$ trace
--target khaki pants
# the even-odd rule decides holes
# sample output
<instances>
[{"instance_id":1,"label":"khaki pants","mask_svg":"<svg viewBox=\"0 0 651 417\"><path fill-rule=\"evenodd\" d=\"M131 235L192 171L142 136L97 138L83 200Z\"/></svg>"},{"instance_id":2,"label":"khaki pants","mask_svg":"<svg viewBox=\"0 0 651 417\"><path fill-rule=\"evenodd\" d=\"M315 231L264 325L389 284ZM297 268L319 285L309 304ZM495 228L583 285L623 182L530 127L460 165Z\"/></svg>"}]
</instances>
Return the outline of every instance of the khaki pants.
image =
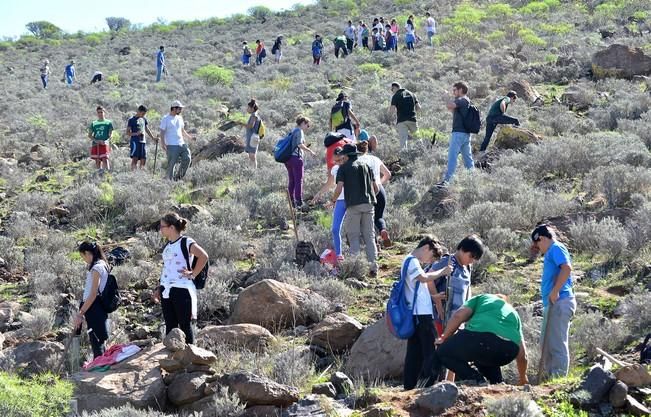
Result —
<instances>
[{"instance_id":1,"label":"khaki pants","mask_svg":"<svg viewBox=\"0 0 651 417\"><path fill-rule=\"evenodd\" d=\"M407 150L409 137L414 135L418 131L418 126L417 122L411 121L405 121L397 123L396 127L400 140L400 145L402 150Z\"/></svg>"},{"instance_id":2,"label":"khaki pants","mask_svg":"<svg viewBox=\"0 0 651 417\"><path fill-rule=\"evenodd\" d=\"M354 256L359 254L361 245L360 241L360 237L364 238L367 259L370 264L371 271L377 271L377 249L375 243L374 214L374 206L370 204L361 204L347 207L344 219L344 230L348 239L350 247L350 254Z\"/></svg>"}]
</instances>

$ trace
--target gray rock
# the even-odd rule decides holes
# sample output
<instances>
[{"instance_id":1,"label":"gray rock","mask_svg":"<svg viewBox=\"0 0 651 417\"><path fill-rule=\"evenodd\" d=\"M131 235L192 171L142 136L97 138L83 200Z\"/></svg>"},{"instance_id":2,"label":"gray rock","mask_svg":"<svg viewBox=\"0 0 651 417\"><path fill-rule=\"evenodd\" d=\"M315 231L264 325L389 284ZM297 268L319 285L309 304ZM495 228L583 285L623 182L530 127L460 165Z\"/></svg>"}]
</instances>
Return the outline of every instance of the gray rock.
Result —
<instances>
[{"instance_id":1,"label":"gray rock","mask_svg":"<svg viewBox=\"0 0 651 417\"><path fill-rule=\"evenodd\" d=\"M615 376L610 372L605 370L599 365L594 365L587 373L579 388L570 395L570 401L574 404L583 407L598 405L606 396L616 381Z\"/></svg>"},{"instance_id":2,"label":"gray rock","mask_svg":"<svg viewBox=\"0 0 651 417\"><path fill-rule=\"evenodd\" d=\"M647 416L651 415L651 410L650 410L642 404L637 401L636 399L629 395L627 397L627 411L633 415L638 416Z\"/></svg>"},{"instance_id":3,"label":"gray rock","mask_svg":"<svg viewBox=\"0 0 651 417\"><path fill-rule=\"evenodd\" d=\"M173 359L180 361L184 366L189 366L190 364L199 365L211 365L217 361L216 355L209 351L205 349L198 347L194 345L186 345L184 349L174 353Z\"/></svg>"},{"instance_id":4,"label":"gray rock","mask_svg":"<svg viewBox=\"0 0 651 417\"><path fill-rule=\"evenodd\" d=\"M628 388L626 384L620 381L616 381L610 390L609 395L609 400L613 407L620 408L625 406L627 398L628 392Z\"/></svg>"},{"instance_id":5,"label":"gray rock","mask_svg":"<svg viewBox=\"0 0 651 417\"><path fill-rule=\"evenodd\" d=\"M345 373L341 372L336 372L331 376L330 381L333 385L337 393L337 394L341 394L348 395L354 391L354 386L352 381Z\"/></svg>"},{"instance_id":6,"label":"gray rock","mask_svg":"<svg viewBox=\"0 0 651 417\"><path fill-rule=\"evenodd\" d=\"M313 328L311 334L311 343L324 348L334 353L338 353L346 350L350 348L361 334L363 329L363 325L353 318L343 313L335 313L328 316Z\"/></svg>"},{"instance_id":7,"label":"gray rock","mask_svg":"<svg viewBox=\"0 0 651 417\"><path fill-rule=\"evenodd\" d=\"M55 342L36 341L17 345L11 349L7 349L0 353L0 369L7 368L12 368L17 371L19 370L25 375L40 373L54 369L60 362L65 347L61 343Z\"/></svg>"},{"instance_id":8,"label":"gray rock","mask_svg":"<svg viewBox=\"0 0 651 417\"><path fill-rule=\"evenodd\" d=\"M163 341L163 345L168 349L173 352L181 351L185 349L186 343L186 339L185 334L182 330L178 328L174 328L166 335Z\"/></svg>"},{"instance_id":9,"label":"gray rock","mask_svg":"<svg viewBox=\"0 0 651 417\"><path fill-rule=\"evenodd\" d=\"M312 394L324 395L332 398L336 397L337 393L334 385L330 382L325 382L327 383L322 383L313 385L311 390Z\"/></svg>"},{"instance_id":10,"label":"gray rock","mask_svg":"<svg viewBox=\"0 0 651 417\"><path fill-rule=\"evenodd\" d=\"M349 356L343 370L348 374L354 377L363 377L369 379L375 379L398 378L402 377L406 347L406 341L398 339L391 334L388 329L384 319L380 319L375 323L369 326L364 330L351 349Z\"/></svg>"},{"instance_id":11,"label":"gray rock","mask_svg":"<svg viewBox=\"0 0 651 417\"><path fill-rule=\"evenodd\" d=\"M281 417L281 409L275 406L269 406L259 405L257 406L253 406L246 409L240 417Z\"/></svg>"},{"instance_id":12,"label":"gray rock","mask_svg":"<svg viewBox=\"0 0 651 417\"><path fill-rule=\"evenodd\" d=\"M457 387L454 383L445 381L437 384L431 387L424 389L416 400L416 405L419 407L427 410L434 414L440 413L454 405L459 395L459 391Z\"/></svg>"},{"instance_id":13,"label":"gray rock","mask_svg":"<svg viewBox=\"0 0 651 417\"><path fill-rule=\"evenodd\" d=\"M218 382L223 386L228 387L230 391L236 393L242 402L249 406L258 405L272 405L282 407L286 407L298 401L299 397L299 392L297 388L277 383L265 377L263 377L246 372L223 375Z\"/></svg>"},{"instance_id":14,"label":"gray rock","mask_svg":"<svg viewBox=\"0 0 651 417\"><path fill-rule=\"evenodd\" d=\"M298 403L294 404L282 413L282 417L328 417L329 413L325 411L320 400L320 398L312 395L300 400Z\"/></svg>"},{"instance_id":15,"label":"gray rock","mask_svg":"<svg viewBox=\"0 0 651 417\"><path fill-rule=\"evenodd\" d=\"M175 405L179 406L192 403L202 398L204 390L204 385L206 381L206 374L199 372L193 373L185 373L177 374L167 389L167 394L170 401Z\"/></svg>"},{"instance_id":16,"label":"gray rock","mask_svg":"<svg viewBox=\"0 0 651 417\"><path fill-rule=\"evenodd\" d=\"M275 337L264 327L253 324L236 324L232 325L215 326L213 325L207 326L200 330L197 335L197 340L202 342L204 346L216 346L224 344L234 348L245 348L254 352L266 352L270 344L275 341Z\"/></svg>"}]
</instances>

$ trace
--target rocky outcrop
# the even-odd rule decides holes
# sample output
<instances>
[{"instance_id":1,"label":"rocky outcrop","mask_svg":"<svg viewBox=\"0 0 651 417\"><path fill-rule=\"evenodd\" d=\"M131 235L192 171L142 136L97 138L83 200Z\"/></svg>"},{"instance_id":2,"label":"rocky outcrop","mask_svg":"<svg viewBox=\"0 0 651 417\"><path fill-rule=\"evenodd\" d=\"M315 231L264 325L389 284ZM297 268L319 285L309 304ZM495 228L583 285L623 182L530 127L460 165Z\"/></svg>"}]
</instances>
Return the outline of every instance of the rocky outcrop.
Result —
<instances>
[{"instance_id":1,"label":"rocky outcrop","mask_svg":"<svg viewBox=\"0 0 651 417\"><path fill-rule=\"evenodd\" d=\"M516 127L502 126L499 131L495 140L495 148L502 149L523 150L527 145L536 143L542 140L542 137L531 131L526 129Z\"/></svg>"},{"instance_id":2,"label":"rocky outcrop","mask_svg":"<svg viewBox=\"0 0 651 417\"><path fill-rule=\"evenodd\" d=\"M442 382L423 390L420 395L416 400L416 405L419 407L427 410L435 415L441 413L448 408L454 405L459 395L459 390L454 383L445 381L447 382Z\"/></svg>"},{"instance_id":3,"label":"rocky outcrop","mask_svg":"<svg viewBox=\"0 0 651 417\"><path fill-rule=\"evenodd\" d=\"M363 330L363 325L353 318L343 313L334 313L326 318L315 326L312 330L310 338L311 343L321 347L331 352L336 353L342 352L349 349L357 339Z\"/></svg>"},{"instance_id":4,"label":"rocky outcrop","mask_svg":"<svg viewBox=\"0 0 651 417\"><path fill-rule=\"evenodd\" d=\"M624 78L632 78L638 75L651 75L651 57L644 54L643 50L639 48L635 48L620 44L612 44L607 49L599 51L592 56L592 71L595 78L600 79L609 77Z\"/></svg>"},{"instance_id":5,"label":"rocky outcrop","mask_svg":"<svg viewBox=\"0 0 651 417\"><path fill-rule=\"evenodd\" d=\"M245 145L242 139L237 136L227 136L222 133L218 133L218 137L212 140L193 155L193 162L198 162L202 160L215 160L228 153L240 153L244 151Z\"/></svg>"},{"instance_id":6,"label":"rocky outcrop","mask_svg":"<svg viewBox=\"0 0 651 417\"><path fill-rule=\"evenodd\" d=\"M433 186L430 190L426 192L418 203L411 210L419 222L424 223L435 220L439 220L447 218L453 215L459 207L459 203L458 202L447 188L441 188Z\"/></svg>"},{"instance_id":7,"label":"rocky outcrop","mask_svg":"<svg viewBox=\"0 0 651 417\"><path fill-rule=\"evenodd\" d=\"M0 331L4 332L8 330L11 324L14 320L20 310L20 304L16 302L5 301L0 303Z\"/></svg>"},{"instance_id":8,"label":"rocky outcrop","mask_svg":"<svg viewBox=\"0 0 651 417\"><path fill-rule=\"evenodd\" d=\"M359 376L370 379L400 378L403 373L404 360L406 349L406 341L398 339L391 334L383 318L364 330L351 349L350 354L344 368L345 372L354 377Z\"/></svg>"},{"instance_id":9,"label":"rocky outcrop","mask_svg":"<svg viewBox=\"0 0 651 417\"><path fill-rule=\"evenodd\" d=\"M596 405L606 398L616 381L615 376L609 371L604 370L602 366L597 364L593 366L587 373L578 389L570 395L570 400L575 404L583 407Z\"/></svg>"},{"instance_id":10,"label":"rocky outcrop","mask_svg":"<svg viewBox=\"0 0 651 417\"><path fill-rule=\"evenodd\" d=\"M247 404L247 406L262 405L272 405L282 407L286 407L294 403L299 400L299 392L297 388L277 383L267 378L245 372L229 374L223 376L219 379L219 383L223 386L228 387L229 391L237 394L241 401Z\"/></svg>"},{"instance_id":11,"label":"rocky outcrop","mask_svg":"<svg viewBox=\"0 0 651 417\"><path fill-rule=\"evenodd\" d=\"M75 395L77 399L79 411L91 411L120 406L129 404L137 408L148 408L157 409L164 408L167 403L166 389L158 362L167 357L170 352L161 344L157 344L120 363L113 366L107 372L81 372L73 375L72 380L76 386Z\"/></svg>"},{"instance_id":12,"label":"rocky outcrop","mask_svg":"<svg viewBox=\"0 0 651 417\"><path fill-rule=\"evenodd\" d=\"M508 89L517 92L518 98L523 100L530 104L543 100L539 92L535 88L531 86L529 82L525 80L514 80L508 84Z\"/></svg>"},{"instance_id":13,"label":"rocky outcrop","mask_svg":"<svg viewBox=\"0 0 651 417\"><path fill-rule=\"evenodd\" d=\"M65 347L59 342L35 341L32 342L20 344L12 348L4 350L0 355L0 369L11 368L22 374L27 375L46 372L56 368L60 362Z\"/></svg>"},{"instance_id":14,"label":"rocky outcrop","mask_svg":"<svg viewBox=\"0 0 651 417\"><path fill-rule=\"evenodd\" d=\"M205 220L212 221L213 217L206 209L201 206L193 204L180 204L172 207L172 210L178 213L182 217L192 221L196 221L201 219Z\"/></svg>"},{"instance_id":15,"label":"rocky outcrop","mask_svg":"<svg viewBox=\"0 0 651 417\"><path fill-rule=\"evenodd\" d=\"M275 330L318 321L319 317L315 312L313 306L317 303L323 305L329 305L327 300L314 292L291 285L273 280L263 280L245 289L240 293L233 309L231 320L232 324L248 323L256 324L271 330Z\"/></svg>"},{"instance_id":16,"label":"rocky outcrop","mask_svg":"<svg viewBox=\"0 0 651 417\"><path fill-rule=\"evenodd\" d=\"M615 373L615 377L630 387L643 387L651 384L651 375L643 365L638 364L634 364L621 367Z\"/></svg>"},{"instance_id":17,"label":"rocky outcrop","mask_svg":"<svg viewBox=\"0 0 651 417\"><path fill-rule=\"evenodd\" d=\"M205 327L198 332L197 337L197 341L204 346L215 346L224 345L234 348L244 348L253 352L266 352L268 348L276 339L268 330L261 326L254 324L245 324L240 324L217 326L211 325Z\"/></svg>"}]
</instances>

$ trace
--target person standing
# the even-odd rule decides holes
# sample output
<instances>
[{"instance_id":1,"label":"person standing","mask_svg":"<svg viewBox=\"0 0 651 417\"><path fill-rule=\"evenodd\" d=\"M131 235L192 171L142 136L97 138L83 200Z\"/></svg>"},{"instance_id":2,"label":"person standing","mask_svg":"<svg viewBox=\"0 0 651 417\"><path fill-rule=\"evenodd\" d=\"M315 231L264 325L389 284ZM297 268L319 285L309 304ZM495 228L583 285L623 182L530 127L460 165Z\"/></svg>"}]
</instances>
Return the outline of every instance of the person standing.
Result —
<instances>
[{"instance_id":1,"label":"person standing","mask_svg":"<svg viewBox=\"0 0 651 417\"><path fill-rule=\"evenodd\" d=\"M365 25L364 23L361 19L358 23L358 25L356 33L356 38L355 47L360 48L363 46L363 28Z\"/></svg>"},{"instance_id":2,"label":"person standing","mask_svg":"<svg viewBox=\"0 0 651 417\"><path fill-rule=\"evenodd\" d=\"M44 89L47 89L49 80L49 76L51 72L49 65L49 60L45 59L40 69L40 76L42 83Z\"/></svg>"},{"instance_id":3,"label":"person standing","mask_svg":"<svg viewBox=\"0 0 651 417\"><path fill-rule=\"evenodd\" d=\"M480 148L480 152L485 152L489 144L494 131L498 124L511 124L516 126L520 126L519 119L511 117L505 114L508 108L509 104L514 103L517 99L517 93L514 91L509 91L506 96L498 98L491 106L486 119L486 133Z\"/></svg>"},{"instance_id":4,"label":"person standing","mask_svg":"<svg viewBox=\"0 0 651 417\"><path fill-rule=\"evenodd\" d=\"M154 137L148 126L148 121L145 116L148 110L144 105L140 105L137 110L136 114L129 119L127 123L126 135L130 138L130 146L131 170L134 171L138 168L138 161L141 169L144 169L146 162L146 141L145 134L149 135L151 140L158 141L158 137Z\"/></svg>"},{"instance_id":5,"label":"person standing","mask_svg":"<svg viewBox=\"0 0 651 417\"><path fill-rule=\"evenodd\" d=\"M361 154L358 159L362 162L366 163L372 170L378 190L376 194L376 201L374 205L374 223L381 238L384 247L390 247L392 243L387 230L386 223L384 219L384 213L386 205L386 193L384 185L388 183L391 178L391 173L382 161L376 156L368 154L369 150L368 133L363 141L360 134L360 140L356 145L358 151Z\"/></svg>"},{"instance_id":6,"label":"person standing","mask_svg":"<svg viewBox=\"0 0 651 417\"><path fill-rule=\"evenodd\" d=\"M372 170L364 163L358 160L359 153L354 145L347 144L342 147L343 164L339 167L336 178L337 185L329 206L334 206L343 190L346 207L346 214L344 220L344 230L349 242L351 256L356 256L360 251L360 237L364 239L367 259L370 265L370 277L377 277L377 249L375 243L375 232L373 224L375 197L378 191Z\"/></svg>"},{"instance_id":7,"label":"person standing","mask_svg":"<svg viewBox=\"0 0 651 417\"><path fill-rule=\"evenodd\" d=\"M299 210L303 209L303 188L304 166L304 152L309 152L312 156L316 156L315 152L306 146L304 133L310 128L311 120L300 114L296 120L297 127L290 132L293 150L292 155L285 164L288 174L288 191L293 203L294 207Z\"/></svg>"},{"instance_id":8,"label":"person standing","mask_svg":"<svg viewBox=\"0 0 651 417\"><path fill-rule=\"evenodd\" d=\"M105 109L101 106L97 106L96 111L98 119L92 122L91 123L88 130L88 137L93 141L90 152L91 159L95 160L99 175L103 175L105 171L110 170L109 155L110 157L110 145L109 143L114 127L111 120L105 119Z\"/></svg>"},{"instance_id":9,"label":"person standing","mask_svg":"<svg viewBox=\"0 0 651 417\"><path fill-rule=\"evenodd\" d=\"M406 32L405 39L407 50L414 51L414 44L416 40L415 31L415 27L413 21L413 16L409 16L409 17L405 26Z\"/></svg>"},{"instance_id":10,"label":"person standing","mask_svg":"<svg viewBox=\"0 0 651 417\"><path fill-rule=\"evenodd\" d=\"M553 377L562 377L568 374L570 358L568 342L570 323L577 306L573 288L572 269L571 258L566 246L556 240L556 234L552 227L546 224L540 224L532 231L532 254L540 253L544 255L541 285L541 292L544 310L544 319L541 336L543 346L542 351L543 375Z\"/></svg>"},{"instance_id":11,"label":"person standing","mask_svg":"<svg viewBox=\"0 0 651 417\"><path fill-rule=\"evenodd\" d=\"M427 18L426 21L427 34L429 42L430 47L434 46L433 45L433 37L435 36L436 32L436 22L429 12L427 12L426 15Z\"/></svg>"},{"instance_id":12,"label":"person standing","mask_svg":"<svg viewBox=\"0 0 651 417\"><path fill-rule=\"evenodd\" d=\"M361 36L361 45L363 49L369 50L369 46L368 39L369 41L370 32L368 26L364 23L363 23L360 30Z\"/></svg>"},{"instance_id":13,"label":"person standing","mask_svg":"<svg viewBox=\"0 0 651 417\"><path fill-rule=\"evenodd\" d=\"M398 51L399 33L399 26L397 23L396 19L391 19L390 30L394 37L393 47L393 51L396 52Z\"/></svg>"},{"instance_id":14,"label":"person standing","mask_svg":"<svg viewBox=\"0 0 651 417\"><path fill-rule=\"evenodd\" d=\"M266 50L264 44L260 39L256 40L256 65L262 65L266 56Z\"/></svg>"},{"instance_id":15,"label":"person standing","mask_svg":"<svg viewBox=\"0 0 651 417\"><path fill-rule=\"evenodd\" d=\"M316 33L315 38L315 39L312 44L313 64L314 65L320 65L320 63L322 55L323 47L323 43L320 35Z\"/></svg>"},{"instance_id":16,"label":"person standing","mask_svg":"<svg viewBox=\"0 0 651 417\"><path fill-rule=\"evenodd\" d=\"M252 55L252 53L246 41L243 41L242 62L244 67L245 66L249 66L250 64L250 59Z\"/></svg>"},{"instance_id":17,"label":"person standing","mask_svg":"<svg viewBox=\"0 0 651 417\"><path fill-rule=\"evenodd\" d=\"M359 120L352 111L351 104L348 100L348 97L343 91L338 94L335 105L331 108L330 123L330 131L333 131L337 133L341 133L353 142L357 139L355 133L359 128L360 124Z\"/></svg>"},{"instance_id":18,"label":"person standing","mask_svg":"<svg viewBox=\"0 0 651 417\"><path fill-rule=\"evenodd\" d=\"M413 93L401 87L399 83L395 82L391 84L391 90L393 94L389 111L392 118L396 116L396 128L400 138L400 142L401 150L407 150L409 139L417 132L418 128L416 114L421 108L417 98Z\"/></svg>"},{"instance_id":19,"label":"person standing","mask_svg":"<svg viewBox=\"0 0 651 417\"><path fill-rule=\"evenodd\" d=\"M280 63L282 56L282 42L283 36L281 35L282 36L278 36L273 45L271 51L274 56L275 62L276 63Z\"/></svg>"},{"instance_id":20,"label":"person standing","mask_svg":"<svg viewBox=\"0 0 651 417\"><path fill-rule=\"evenodd\" d=\"M159 226L160 233L167 241L162 253L163 265L160 278L160 285L153 295L154 302L161 303L164 321L167 335L173 328L180 328L184 333L188 344L194 344L194 336L192 328L192 321L197 319L197 291L194 280L207 264L209 259L207 252L192 239L181 234L186 230L188 221L175 213L167 213L160 219ZM195 256L197 260L196 265L192 268ZM184 250L182 244L186 245Z\"/></svg>"},{"instance_id":21,"label":"person standing","mask_svg":"<svg viewBox=\"0 0 651 417\"><path fill-rule=\"evenodd\" d=\"M170 113L162 118L160 124L160 138L162 138L161 145L167 156L167 166L166 177L170 180L178 180L184 177L191 162L191 154L188 145L184 140L195 140L195 138L187 133L184 128L184 121L181 115L184 106L180 101L176 100L171 104ZM180 164L178 172L174 177L174 169L178 161Z\"/></svg>"},{"instance_id":22,"label":"person standing","mask_svg":"<svg viewBox=\"0 0 651 417\"><path fill-rule=\"evenodd\" d=\"M428 264L440 258L443 250L441 243L429 236L425 236L418 244L416 249L411 252L402 262L402 271L406 271L404 293L405 299L412 310L413 319L415 323L415 332L408 340L404 363L403 381L404 389L409 390L414 389L419 383L425 386L432 386L436 381L437 375L434 368L434 354L435 348L434 344L436 337L432 320L433 310L431 288L435 280L448 273L448 268L444 266L443 270L426 273L423 269L422 265ZM438 294L434 296L439 298Z\"/></svg>"},{"instance_id":23,"label":"person standing","mask_svg":"<svg viewBox=\"0 0 651 417\"><path fill-rule=\"evenodd\" d=\"M157 55L156 62L157 74L156 78L156 82L160 82L162 75L162 74L166 72L166 66L164 50L164 46L160 46Z\"/></svg>"},{"instance_id":24,"label":"person standing","mask_svg":"<svg viewBox=\"0 0 651 417\"><path fill-rule=\"evenodd\" d=\"M108 263L100 246L95 243L85 241L79 245L78 251L82 258L87 263L87 269L81 304L78 313L74 319L74 328L77 335L81 334L81 327L84 320L86 321L89 339L92 349L94 359L103 355L105 350L105 343L109 336L108 315L98 298L98 294L104 291L108 279L109 271Z\"/></svg>"},{"instance_id":25,"label":"person standing","mask_svg":"<svg viewBox=\"0 0 651 417\"><path fill-rule=\"evenodd\" d=\"M72 87L73 84L76 79L76 71L74 65L75 64L74 60L71 60L69 64L65 67L64 73L64 77L66 82L67 87Z\"/></svg>"},{"instance_id":26,"label":"person standing","mask_svg":"<svg viewBox=\"0 0 651 417\"><path fill-rule=\"evenodd\" d=\"M352 53L355 41L355 39L356 29L351 20L349 20L346 29L345 28L344 33L346 40L346 47L348 51L348 53Z\"/></svg>"},{"instance_id":27,"label":"person standing","mask_svg":"<svg viewBox=\"0 0 651 417\"><path fill-rule=\"evenodd\" d=\"M257 152L260 140L258 133L260 125L262 122L258 112L259 107L255 99L252 98L247 105L247 113L249 113L249 118L246 125L245 134L245 151L248 155L251 165L255 168L257 168Z\"/></svg>"},{"instance_id":28,"label":"person standing","mask_svg":"<svg viewBox=\"0 0 651 417\"><path fill-rule=\"evenodd\" d=\"M469 111L470 101L467 96L468 90L468 86L463 82L457 82L452 86L453 100L447 103L447 109L453 113L453 119L452 130L448 152L448 161L446 173L442 181L436 184L437 187L447 187L455 173L459 154L461 154L463 159L464 165L468 170L472 170L474 166L471 147L471 135L465 125L465 120Z\"/></svg>"}]
</instances>

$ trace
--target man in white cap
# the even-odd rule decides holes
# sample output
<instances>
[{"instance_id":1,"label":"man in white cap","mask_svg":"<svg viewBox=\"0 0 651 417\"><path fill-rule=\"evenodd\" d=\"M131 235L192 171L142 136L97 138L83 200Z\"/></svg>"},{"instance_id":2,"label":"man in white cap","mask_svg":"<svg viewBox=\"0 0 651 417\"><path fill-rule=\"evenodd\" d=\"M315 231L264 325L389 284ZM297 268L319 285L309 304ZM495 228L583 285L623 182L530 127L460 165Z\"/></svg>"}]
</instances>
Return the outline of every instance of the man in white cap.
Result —
<instances>
[{"instance_id":1,"label":"man in white cap","mask_svg":"<svg viewBox=\"0 0 651 417\"><path fill-rule=\"evenodd\" d=\"M174 180L182 179L185 175L191 161L191 154L188 145L184 140L195 140L196 138L187 133L184 128L184 122L181 113L184 106L179 100L175 100L170 107L170 113L161 119L160 128L160 136L162 139L161 144L164 151L166 151L168 164L166 173L167 179ZM178 161L181 164L175 178L174 174L174 169Z\"/></svg>"}]
</instances>

